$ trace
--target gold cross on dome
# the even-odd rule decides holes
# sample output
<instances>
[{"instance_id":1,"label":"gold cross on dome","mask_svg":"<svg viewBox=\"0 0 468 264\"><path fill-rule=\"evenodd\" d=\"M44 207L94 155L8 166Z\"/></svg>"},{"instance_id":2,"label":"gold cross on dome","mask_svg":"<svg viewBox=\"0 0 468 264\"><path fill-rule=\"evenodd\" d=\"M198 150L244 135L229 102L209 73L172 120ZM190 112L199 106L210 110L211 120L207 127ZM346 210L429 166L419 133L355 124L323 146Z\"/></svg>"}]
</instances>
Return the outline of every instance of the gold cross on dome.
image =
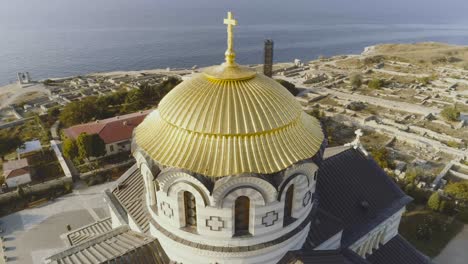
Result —
<instances>
[{"instance_id":1,"label":"gold cross on dome","mask_svg":"<svg viewBox=\"0 0 468 264\"><path fill-rule=\"evenodd\" d=\"M237 24L237 20L234 19L232 13L228 11L228 17L224 19L224 24L227 25L227 49L225 53L226 63L229 65L235 64L235 59L234 44L233 27L238 25Z\"/></svg>"}]
</instances>

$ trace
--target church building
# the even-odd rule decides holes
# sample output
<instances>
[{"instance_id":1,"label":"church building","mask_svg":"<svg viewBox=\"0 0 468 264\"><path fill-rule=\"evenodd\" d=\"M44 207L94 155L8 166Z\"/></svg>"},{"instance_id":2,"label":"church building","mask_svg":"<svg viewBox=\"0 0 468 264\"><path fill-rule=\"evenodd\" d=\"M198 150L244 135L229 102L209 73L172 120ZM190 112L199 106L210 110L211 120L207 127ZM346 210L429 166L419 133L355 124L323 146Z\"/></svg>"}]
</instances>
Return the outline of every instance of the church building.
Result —
<instances>
[{"instance_id":1,"label":"church building","mask_svg":"<svg viewBox=\"0 0 468 264\"><path fill-rule=\"evenodd\" d=\"M115 188L105 193L111 217L62 235L69 248L48 258L45 263L172 263L195 264L281 263L334 264L415 264L432 262L398 234L398 227L406 205L412 201L385 173L357 142L346 146L328 148L324 130L317 119L305 113L296 98L274 80L249 68L236 64L232 29L237 23L230 12L224 22L227 26L228 38L224 64L210 67L186 80L173 89L133 132L132 152L137 162L118 181Z\"/></svg>"}]
</instances>

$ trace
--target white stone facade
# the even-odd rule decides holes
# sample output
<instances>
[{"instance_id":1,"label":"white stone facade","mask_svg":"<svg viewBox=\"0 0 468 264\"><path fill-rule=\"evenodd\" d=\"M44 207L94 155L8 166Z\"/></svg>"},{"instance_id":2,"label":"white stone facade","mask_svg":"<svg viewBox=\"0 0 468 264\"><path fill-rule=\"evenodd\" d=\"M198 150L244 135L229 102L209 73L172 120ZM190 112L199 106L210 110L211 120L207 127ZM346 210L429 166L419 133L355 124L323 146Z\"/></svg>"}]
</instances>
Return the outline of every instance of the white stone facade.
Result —
<instances>
[{"instance_id":1,"label":"white stone facade","mask_svg":"<svg viewBox=\"0 0 468 264\"><path fill-rule=\"evenodd\" d=\"M124 140L122 141L110 143L105 145L106 155L111 155L116 154L121 152L130 151L131 145L131 141L129 140Z\"/></svg>"},{"instance_id":2,"label":"white stone facade","mask_svg":"<svg viewBox=\"0 0 468 264\"><path fill-rule=\"evenodd\" d=\"M362 257L366 258L366 256L372 254L373 251L378 249L380 245L384 245L390 240L398 234L398 229L401 219L402 215L406 209L403 208L397 212L376 227L364 236L348 247Z\"/></svg>"},{"instance_id":3,"label":"white stone facade","mask_svg":"<svg viewBox=\"0 0 468 264\"><path fill-rule=\"evenodd\" d=\"M223 178L216 181L211 191L199 180L188 173L175 170L164 170L155 178L150 166L140 152L133 153L144 178L146 189L146 202L148 210L157 226L150 224L151 234L157 237L170 259L179 263L264 263L268 259L279 259L289 251L301 248L309 231L309 224L304 224L310 213L313 206L312 196L315 191L317 166L311 162L295 165L283 172L282 181L277 188L267 181L254 175L241 175ZM248 220L248 235L236 236L235 227L235 205L237 198L246 196L250 202ZM196 230L186 228L186 218L184 202L184 192L189 192L195 197L196 209ZM253 246L277 240L262 249L239 252L221 252L210 250L202 250L197 245L231 248ZM286 195L289 188L292 190L291 209L285 211ZM284 225L285 214L290 212L292 219ZM176 241L167 234L182 238L184 242ZM279 238L288 236L286 240L280 242ZM302 224L302 230L294 230Z\"/></svg>"}]
</instances>

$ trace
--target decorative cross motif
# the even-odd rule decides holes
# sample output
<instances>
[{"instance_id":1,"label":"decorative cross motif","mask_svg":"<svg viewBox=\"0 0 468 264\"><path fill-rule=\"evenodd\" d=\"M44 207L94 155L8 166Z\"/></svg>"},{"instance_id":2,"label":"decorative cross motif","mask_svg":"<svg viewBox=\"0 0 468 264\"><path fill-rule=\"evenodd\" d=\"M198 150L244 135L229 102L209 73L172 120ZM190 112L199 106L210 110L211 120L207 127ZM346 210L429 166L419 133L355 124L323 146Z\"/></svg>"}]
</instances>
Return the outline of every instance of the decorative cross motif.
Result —
<instances>
[{"instance_id":1,"label":"decorative cross motif","mask_svg":"<svg viewBox=\"0 0 468 264\"><path fill-rule=\"evenodd\" d=\"M164 215L168 217L168 218L172 218L173 214L173 210L167 202L163 201L161 204L161 210L163 211Z\"/></svg>"},{"instance_id":2,"label":"decorative cross motif","mask_svg":"<svg viewBox=\"0 0 468 264\"><path fill-rule=\"evenodd\" d=\"M304 195L303 202L303 206L306 207L309 203L311 199L311 195L312 196L310 191L309 191Z\"/></svg>"},{"instance_id":3,"label":"decorative cross motif","mask_svg":"<svg viewBox=\"0 0 468 264\"><path fill-rule=\"evenodd\" d=\"M238 25L237 24L237 20L234 19L232 13L228 11L228 17L224 20L224 24L227 25L227 49L225 53L226 61L227 64L230 65L234 64L235 59L234 44L233 27Z\"/></svg>"},{"instance_id":4,"label":"decorative cross motif","mask_svg":"<svg viewBox=\"0 0 468 264\"><path fill-rule=\"evenodd\" d=\"M210 228L211 231L220 231L225 227L224 222L221 217L215 216L210 216L210 218L208 219L206 219L206 226Z\"/></svg>"},{"instance_id":5,"label":"decorative cross motif","mask_svg":"<svg viewBox=\"0 0 468 264\"><path fill-rule=\"evenodd\" d=\"M274 225L277 220L278 222L278 213L275 212L277 211L269 211L271 212L267 212L262 218L262 224L267 227Z\"/></svg>"}]
</instances>

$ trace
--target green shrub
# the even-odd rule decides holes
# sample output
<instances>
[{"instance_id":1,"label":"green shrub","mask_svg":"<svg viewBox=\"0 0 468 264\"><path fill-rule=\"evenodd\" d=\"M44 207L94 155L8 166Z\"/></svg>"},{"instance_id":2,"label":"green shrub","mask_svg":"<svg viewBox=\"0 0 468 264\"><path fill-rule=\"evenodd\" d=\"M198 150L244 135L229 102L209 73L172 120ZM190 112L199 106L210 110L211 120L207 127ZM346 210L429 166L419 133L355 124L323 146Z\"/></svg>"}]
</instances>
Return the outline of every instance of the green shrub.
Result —
<instances>
[{"instance_id":1,"label":"green shrub","mask_svg":"<svg viewBox=\"0 0 468 264\"><path fill-rule=\"evenodd\" d=\"M384 84L382 80L377 78L375 78L370 81L369 80L368 86L369 88L374 89L381 89L381 88L383 85Z\"/></svg>"},{"instance_id":2,"label":"green shrub","mask_svg":"<svg viewBox=\"0 0 468 264\"><path fill-rule=\"evenodd\" d=\"M456 121L458 120L460 116L460 112L457 108L456 106L450 107L452 106L446 106L441 112L441 116L445 118L446 120L451 121Z\"/></svg>"},{"instance_id":3,"label":"green shrub","mask_svg":"<svg viewBox=\"0 0 468 264\"><path fill-rule=\"evenodd\" d=\"M412 169L408 169L405 174L405 181L408 183L414 183L415 180L419 177L423 175L423 170L418 168L410 168Z\"/></svg>"},{"instance_id":4,"label":"green shrub","mask_svg":"<svg viewBox=\"0 0 468 264\"><path fill-rule=\"evenodd\" d=\"M299 92L299 91L294 84L285 80L281 79L277 79L275 80L279 83L289 91L292 95L296 96Z\"/></svg>"},{"instance_id":5,"label":"green shrub","mask_svg":"<svg viewBox=\"0 0 468 264\"><path fill-rule=\"evenodd\" d=\"M418 78L418 82L424 85L427 85L431 83L431 78L427 77L421 77L423 78Z\"/></svg>"},{"instance_id":6,"label":"green shrub","mask_svg":"<svg viewBox=\"0 0 468 264\"><path fill-rule=\"evenodd\" d=\"M320 108L319 107L315 107L311 109L312 110L307 111L307 115L308 114L315 117L315 118L320 119L324 117L324 113L320 111Z\"/></svg>"},{"instance_id":7,"label":"green shrub","mask_svg":"<svg viewBox=\"0 0 468 264\"><path fill-rule=\"evenodd\" d=\"M350 82L351 86L355 89L360 88L362 85L362 76L359 74L352 74L350 78Z\"/></svg>"},{"instance_id":8,"label":"green shrub","mask_svg":"<svg viewBox=\"0 0 468 264\"><path fill-rule=\"evenodd\" d=\"M74 158L78 157L78 147L75 140L68 138L66 138L63 142L62 148L63 150L63 155L67 158L71 160L75 159Z\"/></svg>"},{"instance_id":9,"label":"green shrub","mask_svg":"<svg viewBox=\"0 0 468 264\"><path fill-rule=\"evenodd\" d=\"M450 195L456 199L464 200L468 200L468 182L464 181L460 181L462 182L457 182L448 184L444 189L444 192L449 195Z\"/></svg>"},{"instance_id":10,"label":"green shrub","mask_svg":"<svg viewBox=\"0 0 468 264\"><path fill-rule=\"evenodd\" d=\"M430 197L427 203L428 208L429 208L434 211L440 211L441 199L438 193L436 192L434 192Z\"/></svg>"},{"instance_id":11,"label":"green shrub","mask_svg":"<svg viewBox=\"0 0 468 264\"><path fill-rule=\"evenodd\" d=\"M413 183L409 183L409 184L405 186L404 191L408 194L412 193L415 189L416 187Z\"/></svg>"},{"instance_id":12,"label":"green shrub","mask_svg":"<svg viewBox=\"0 0 468 264\"><path fill-rule=\"evenodd\" d=\"M384 147L379 147L381 148L374 148L371 150L371 154L380 167L385 168L392 168L394 164L392 162L389 156L389 154L388 150Z\"/></svg>"},{"instance_id":13,"label":"green shrub","mask_svg":"<svg viewBox=\"0 0 468 264\"><path fill-rule=\"evenodd\" d=\"M447 144L447 146L454 148L459 148L460 146L460 144L454 141L448 141Z\"/></svg>"}]
</instances>

